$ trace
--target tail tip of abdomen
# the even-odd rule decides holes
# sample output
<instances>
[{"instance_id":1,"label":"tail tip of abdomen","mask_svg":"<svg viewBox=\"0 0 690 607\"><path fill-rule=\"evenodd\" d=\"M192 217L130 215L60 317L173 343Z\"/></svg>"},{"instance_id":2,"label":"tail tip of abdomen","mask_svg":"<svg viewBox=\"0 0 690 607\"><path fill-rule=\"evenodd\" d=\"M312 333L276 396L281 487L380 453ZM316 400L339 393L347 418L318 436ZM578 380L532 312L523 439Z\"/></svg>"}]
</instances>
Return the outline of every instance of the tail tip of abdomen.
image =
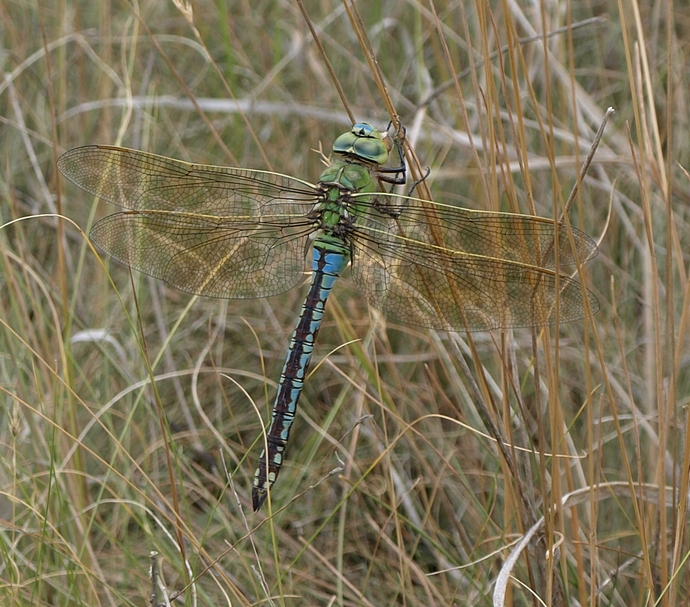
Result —
<instances>
[{"instance_id":1,"label":"tail tip of abdomen","mask_svg":"<svg viewBox=\"0 0 690 607\"><path fill-rule=\"evenodd\" d=\"M252 493L252 497L253 511L257 513L266 500L267 496L267 490L263 488L253 487Z\"/></svg>"}]
</instances>

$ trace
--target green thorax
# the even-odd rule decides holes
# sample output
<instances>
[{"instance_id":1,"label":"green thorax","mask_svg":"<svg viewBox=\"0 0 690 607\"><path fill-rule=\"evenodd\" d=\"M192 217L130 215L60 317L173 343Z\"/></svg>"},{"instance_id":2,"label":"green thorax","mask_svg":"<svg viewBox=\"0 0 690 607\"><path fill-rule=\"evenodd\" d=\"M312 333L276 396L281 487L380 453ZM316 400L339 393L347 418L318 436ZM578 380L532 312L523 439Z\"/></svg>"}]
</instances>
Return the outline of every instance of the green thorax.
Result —
<instances>
[{"instance_id":1,"label":"green thorax","mask_svg":"<svg viewBox=\"0 0 690 607\"><path fill-rule=\"evenodd\" d=\"M333 144L333 152L344 158L333 163L323 172L319 179L319 187L322 193L322 199L317 208L322 229L316 241L323 245L329 243L340 249L344 246L349 249L348 239L349 229L361 208L371 202L371 196L358 196L353 199L352 194L375 193L377 182L374 174L377 168L388 160L388 148L381 133L366 123L359 123L354 125L351 131L338 137Z\"/></svg>"}]
</instances>

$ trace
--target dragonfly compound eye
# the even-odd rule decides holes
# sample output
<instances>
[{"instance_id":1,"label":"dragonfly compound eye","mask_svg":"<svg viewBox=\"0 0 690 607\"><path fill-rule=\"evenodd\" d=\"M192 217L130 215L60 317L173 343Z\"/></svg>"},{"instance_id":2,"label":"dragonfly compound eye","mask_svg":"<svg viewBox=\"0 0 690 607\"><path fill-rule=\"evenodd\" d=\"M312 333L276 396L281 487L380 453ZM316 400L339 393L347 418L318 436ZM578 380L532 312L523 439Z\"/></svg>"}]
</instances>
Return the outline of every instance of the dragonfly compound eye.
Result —
<instances>
[{"instance_id":1,"label":"dragonfly compound eye","mask_svg":"<svg viewBox=\"0 0 690 607\"><path fill-rule=\"evenodd\" d=\"M335 141L333 145L333 151L338 154L351 157L366 163L382 165L387 161L389 148L384 142L381 134L377 129L366 123L359 123L354 125L350 132L340 135Z\"/></svg>"}]
</instances>

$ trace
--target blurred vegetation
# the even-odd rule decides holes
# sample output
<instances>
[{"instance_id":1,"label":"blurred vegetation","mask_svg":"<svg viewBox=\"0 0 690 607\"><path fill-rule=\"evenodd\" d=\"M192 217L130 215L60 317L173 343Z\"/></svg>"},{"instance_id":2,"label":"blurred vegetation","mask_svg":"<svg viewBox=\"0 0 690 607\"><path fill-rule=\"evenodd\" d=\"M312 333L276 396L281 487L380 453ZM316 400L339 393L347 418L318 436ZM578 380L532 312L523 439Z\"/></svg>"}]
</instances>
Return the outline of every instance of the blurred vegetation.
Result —
<instances>
[{"instance_id":1,"label":"blurred vegetation","mask_svg":"<svg viewBox=\"0 0 690 607\"><path fill-rule=\"evenodd\" d=\"M685 2L465 3L457 0L336 2L275 0L177 3L143 0L100 3L78 1L0 3L3 78L0 82L0 390L0 602L4 605L141 605L151 599L150 552L159 553L158 602L167 594L183 605L540 605L679 605L690 593L687 502L690 465L689 224L688 74L690 10ZM202 163L271 169L315 182L322 169L319 153L356 118L385 129L394 111L407 128L410 168L432 168L426 183L434 200L467 207L559 217L608 107L615 109L568 219L600 242L600 255L578 273L602 304L598 315L557 327L455 336L386 323L344 278L330 300L282 474L272 493L273 512L251 513L250 495L261 430L267 419L304 288L265 300L225 302L192 298L98 256L85 237L94 220L113 211L60 179L54 163L62 151L92 142L121 145ZM508 443L500 450L492 435L499 427ZM504 575L514 576L502 595Z\"/></svg>"}]
</instances>

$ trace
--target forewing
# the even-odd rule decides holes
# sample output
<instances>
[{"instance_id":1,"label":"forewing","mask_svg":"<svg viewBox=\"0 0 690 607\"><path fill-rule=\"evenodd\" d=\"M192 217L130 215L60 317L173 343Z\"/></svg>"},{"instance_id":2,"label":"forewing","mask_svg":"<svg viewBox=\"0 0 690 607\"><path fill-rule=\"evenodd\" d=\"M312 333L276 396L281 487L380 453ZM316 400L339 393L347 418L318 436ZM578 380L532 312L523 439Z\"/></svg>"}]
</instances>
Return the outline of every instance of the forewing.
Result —
<instances>
[{"instance_id":1,"label":"forewing","mask_svg":"<svg viewBox=\"0 0 690 607\"><path fill-rule=\"evenodd\" d=\"M276 214L283 216L299 216L309 212L315 200L315 187L307 182L277 173L239 168L193 164L174 159L129 149L110 146L86 146L69 150L58 159L58 167L63 175L84 190L121 207L142 212L149 210L194 213L225 217L261 217Z\"/></svg>"},{"instance_id":2,"label":"forewing","mask_svg":"<svg viewBox=\"0 0 690 607\"><path fill-rule=\"evenodd\" d=\"M546 218L517 214L477 211L391 194L376 194L376 201L367 207L361 218L360 225L374 231L389 230L389 223L380 223L399 211L399 218L395 223L395 231L411 240L428 243L448 250L520 263L542 268L556 268L556 232L558 232L558 265L563 268L574 266L577 259L581 263L594 257L598 251L596 243L584 232Z\"/></svg>"}]
</instances>

